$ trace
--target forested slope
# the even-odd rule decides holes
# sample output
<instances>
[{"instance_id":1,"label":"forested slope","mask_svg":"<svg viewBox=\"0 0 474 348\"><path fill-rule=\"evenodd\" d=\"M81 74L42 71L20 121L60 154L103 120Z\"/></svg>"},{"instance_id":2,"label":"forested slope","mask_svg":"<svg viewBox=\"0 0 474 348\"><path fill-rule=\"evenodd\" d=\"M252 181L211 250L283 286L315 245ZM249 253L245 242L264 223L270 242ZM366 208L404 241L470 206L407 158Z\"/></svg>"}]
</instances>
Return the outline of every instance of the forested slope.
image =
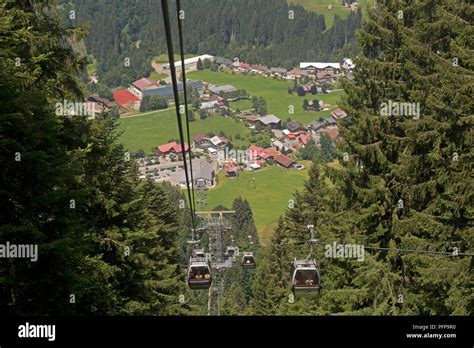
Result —
<instances>
[{"instance_id":1,"label":"forested slope","mask_svg":"<svg viewBox=\"0 0 474 348\"><path fill-rule=\"evenodd\" d=\"M208 54L224 56L230 58L238 57L244 61L276 67L280 66L290 68L302 61L315 61L340 60L345 55L349 55L355 52L355 30L361 26L361 12L351 12L346 19L336 18L334 25L327 29L324 16L304 10L301 6L289 5L283 0L186 0L182 2L183 13L184 49L186 54ZM150 65L152 57L166 52L166 47L161 7L156 0L96 1L90 0L62 1L64 24L72 26L85 25L89 26L89 34L85 39L87 52L95 57L98 62L97 73L101 81L113 87L130 82L147 74L152 70ZM174 29L175 49L177 49L177 23L173 22ZM130 67L124 66L124 58L130 58ZM170 2L170 12L176 12L173 2ZM70 11L74 11L74 19L70 19Z\"/></svg>"}]
</instances>

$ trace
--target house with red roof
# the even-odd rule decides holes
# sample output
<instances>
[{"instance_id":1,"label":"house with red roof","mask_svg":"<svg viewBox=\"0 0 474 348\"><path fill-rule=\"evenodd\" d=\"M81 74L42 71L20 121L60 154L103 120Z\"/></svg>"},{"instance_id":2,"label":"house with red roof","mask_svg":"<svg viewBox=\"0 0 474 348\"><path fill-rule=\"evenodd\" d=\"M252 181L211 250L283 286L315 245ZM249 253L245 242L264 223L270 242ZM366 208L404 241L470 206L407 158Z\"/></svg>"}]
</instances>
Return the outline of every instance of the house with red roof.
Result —
<instances>
[{"instance_id":1,"label":"house with red roof","mask_svg":"<svg viewBox=\"0 0 474 348\"><path fill-rule=\"evenodd\" d=\"M144 90L148 88L153 88L160 87L160 85L155 81L148 78L142 78L138 80L137 80L131 84L129 90L134 94L141 98Z\"/></svg>"},{"instance_id":2,"label":"house with red roof","mask_svg":"<svg viewBox=\"0 0 474 348\"><path fill-rule=\"evenodd\" d=\"M254 161L258 159L260 155L264 150L264 149L255 145L251 145L247 150L247 156L249 160L250 161Z\"/></svg>"},{"instance_id":3,"label":"house with red roof","mask_svg":"<svg viewBox=\"0 0 474 348\"><path fill-rule=\"evenodd\" d=\"M283 167L288 169L289 168L295 163L295 161L288 157L282 154L280 155L275 157L274 160L276 163Z\"/></svg>"},{"instance_id":4,"label":"house with red roof","mask_svg":"<svg viewBox=\"0 0 474 348\"><path fill-rule=\"evenodd\" d=\"M307 135L305 134L300 134L298 138L299 142L303 147L307 144L309 140Z\"/></svg>"},{"instance_id":5,"label":"house with red roof","mask_svg":"<svg viewBox=\"0 0 474 348\"><path fill-rule=\"evenodd\" d=\"M265 161L266 161L273 158L273 152L269 149L265 149L260 153L259 157Z\"/></svg>"},{"instance_id":6,"label":"house with red roof","mask_svg":"<svg viewBox=\"0 0 474 348\"><path fill-rule=\"evenodd\" d=\"M212 144L209 137L205 134L200 133L200 134L195 135L193 138L193 142L195 146L196 147L205 149L206 148L212 145Z\"/></svg>"},{"instance_id":7,"label":"house with red roof","mask_svg":"<svg viewBox=\"0 0 474 348\"><path fill-rule=\"evenodd\" d=\"M330 127L325 129L324 128L324 132L326 132L333 140L337 140L340 136L339 128L337 127Z\"/></svg>"},{"instance_id":8,"label":"house with red roof","mask_svg":"<svg viewBox=\"0 0 474 348\"><path fill-rule=\"evenodd\" d=\"M226 99L216 94L213 94L209 99L209 101L215 102L217 101L219 106L226 106Z\"/></svg>"},{"instance_id":9,"label":"house with red roof","mask_svg":"<svg viewBox=\"0 0 474 348\"><path fill-rule=\"evenodd\" d=\"M264 74L269 72L269 70L267 66L264 66L259 64L255 64L251 66L251 68L252 72L257 73L264 73Z\"/></svg>"},{"instance_id":10,"label":"house with red roof","mask_svg":"<svg viewBox=\"0 0 474 348\"><path fill-rule=\"evenodd\" d=\"M157 156L164 156L172 154L177 154L182 152L182 149L181 144L179 144L174 141L163 145L160 145L156 147L156 152ZM188 151L188 146L185 142L185 150L183 151Z\"/></svg>"},{"instance_id":11,"label":"house with red roof","mask_svg":"<svg viewBox=\"0 0 474 348\"><path fill-rule=\"evenodd\" d=\"M250 64L246 63L240 63L237 70L241 72L247 73L248 72L251 70Z\"/></svg>"},{"instance_id":12,"label":"house with red roof","mask_svg":"<svg viewBox=\"0 0 474 348\"><path fill-rule=\"evenodd\" d=\"M129 90L123 89L117 89L112 92L114 99L120 106L133 109L138 110L140 104L140 100L136 95L132 94Z\"/></svg>"}]
</instances>

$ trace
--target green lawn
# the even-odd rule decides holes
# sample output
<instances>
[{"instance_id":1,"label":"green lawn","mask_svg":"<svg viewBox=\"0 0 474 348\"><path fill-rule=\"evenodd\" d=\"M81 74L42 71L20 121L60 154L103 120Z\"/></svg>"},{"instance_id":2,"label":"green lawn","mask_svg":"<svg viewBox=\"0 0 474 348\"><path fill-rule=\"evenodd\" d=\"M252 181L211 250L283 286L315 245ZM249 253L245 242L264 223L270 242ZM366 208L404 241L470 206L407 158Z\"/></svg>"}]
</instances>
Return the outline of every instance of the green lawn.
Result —
<instances>
[{"instance_id":1,"label":"green lawn","mask_svg":"<svg viewBox=\"0 0 474 348\"><path fill-rule=\"evenodd\" d=\"M308 94L304 97L299 97L294 93L290 95L287 91L288 87L293 85L293 82L258 76L238 75L232 75L228 73L220 72L213 72L209 70L202 70L189 73L189 79L199 79L211 83L220 85L225 84L230 84L239 89L244 89L253 96L260 96L264 97L267 103L269 113L274 114L283 120L290 118L306 125L313 121L322 117L326 118L330 117L331 110L318 112L307 111L303 111L302 105L305 98L309 100L315 99L322 100L325 104L330 104L336 107L343 92L341 91L325 94L320 94L314 95ZM294 114L289 114L289 108L291 104L294 108Z\"/></svg>"},{"instance_id":2,"label":"green lawn","mask_svg":"<svg viewBox=\"0 0 474 348\"><path fill-rule=\"evenodd\" d=\"M163 73L159 73L155 71L153 71L150 75L150 79L155 80L153 81L158 81L167 77L169 75L167 75Z\"/></svg>"},{"instance_id":3,"label":"green lawn","mask_svg":"<svg viewBox=\"0 0 474 348\"><path fill-rule=\"evenodd\" d=\"M229 106L233 109L235 110L238 109L242 111L243 110L247 110L252 108L252 104L251 100L247 99L242 99L244 100L240 100L233 102L231 102Z\"/></svg>"},{"instance_id":4,"label":"green lawn","mask_svg":"<svg viewBox=\"0 0 474 348\"><path fill-rule=\"evenodd\" d=\"M157 112L142 116L138 114L133 116L120 119L119 124L119 130L124 132L121 137L121 141L129 151L135 151L142 148L147 154L153 146L166 143L171 138L179 138L178 132L175 108L164 111ZM204 120L197 119L196 121L190 123L191 136L200 133L205 133L212 132L217 134L222 130L228 136L232 136L233 143L237 146L247 145L247 140L235 140L235 133L248 136L249 130L243 126L243 123L234 121L233 119L226 118L217 115L213 115Z\"/></svg>"},{"instance_id":5,"label":"green lawn","mask_svg":"<svg viewBox=\"0 0 474 348\"><path fill-rule=\"evenodd\" d=\"M218 205L222 205L231 208L233 199L239 196L248 200L252 209L260 239L263 244L268 244L274 228L278 220L279 216L283 214L293 196L295 190L302 190L305 179L308 177L307 169L301 171L284 169L275 165L253 172L248 171L240 172L239 178L228 178L220 172L218 178L218 185L214 188L207 191L207 209L211 209ZM255 178L255 189L252 183L252 178ZM306 168L308 163L305 161Z\"/></svg>"},{"instance_id":6,"label":"green lawn","mask_svg":"<svg viewBox=\"0 0 474 348\"><path fill-rule=\"evenodd\" d=\"M342 7L342 0L288 0L288 4L298 4L304 7L306 10L322 14L325 16L325 21L327 28L333 25L334 17L337 13L341 18L346 18L350 11L347 7ZM375 0L358 0L359 5L361 6L363 11L363 16L365 12L364 9L369 5L373 5ZM327 5L332 5L332 8L329 10Z\"/></svg>"}]
</instances>

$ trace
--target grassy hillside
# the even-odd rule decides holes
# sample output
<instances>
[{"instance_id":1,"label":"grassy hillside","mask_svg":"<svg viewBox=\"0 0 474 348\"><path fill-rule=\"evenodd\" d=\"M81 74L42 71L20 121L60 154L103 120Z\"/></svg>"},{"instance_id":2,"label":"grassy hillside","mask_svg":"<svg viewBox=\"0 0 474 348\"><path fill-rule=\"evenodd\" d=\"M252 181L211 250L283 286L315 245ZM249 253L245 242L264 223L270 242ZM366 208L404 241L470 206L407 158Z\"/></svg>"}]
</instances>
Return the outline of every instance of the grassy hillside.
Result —
<instances>
[{"instance_id":1,"label":"grassy hillside","mask_svg":"<svg viewBox=\"0 0 474 348\"><path fill-rule=\"evenodd\" d=\"M333 23L335 14L337 14L342 18L346 18L351 9L342 6L342 0L288 0L288 4L295 4L303 6L306 10L311 11L322 14L325 16L326 27L330 27ZM361 6L363 11L368 6L372 4L376 0L358 0L359 5ZM331 9L328 8L329 5L333 5Z\"/></svg>"}]
</instances>

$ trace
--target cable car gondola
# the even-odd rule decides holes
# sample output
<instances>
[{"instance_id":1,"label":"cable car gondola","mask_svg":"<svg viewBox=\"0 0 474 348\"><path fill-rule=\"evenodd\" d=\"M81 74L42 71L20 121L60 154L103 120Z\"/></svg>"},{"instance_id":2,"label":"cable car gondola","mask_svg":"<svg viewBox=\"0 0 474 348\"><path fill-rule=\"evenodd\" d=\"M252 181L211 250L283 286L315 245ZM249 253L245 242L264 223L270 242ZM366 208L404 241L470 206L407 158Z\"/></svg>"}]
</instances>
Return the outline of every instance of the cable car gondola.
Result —
<instances>
[{"instance_id":1,"label":"cable car gondola","mask_svg":"<svg viewBox=\"0 0 474 348\"><path fill-rule=\"evenodd\" d=\"M244 252L242 260L242 268L247 269L253 269L256 267L255 258L253 254L253 252Z\"/></svg>"},{"instance_id":2,"label":"cable car gondola","mask_svg":"<svg viewBox=\"0 0 474 348\"><path fill-rule=\"evenodd\" d=\"M238 248L234 246L228 246L226 250L226 254L229 258L233 258L234 256L238 256Z\"/></svg>"},{"instance_id":3,"label":"cable car gondola","mask_svg":"<svg viewBox=\"0 0 474 348\"><path fill-rule=\"evenodd\" d=\"M294 260L294 269L292 277L292 290L295 296L310 297L317 296L321 287L319 270L317 268L315 260Z\"/></svg>"},{"instance_id":4,"label":"cable car gondola","mask_svg":"<svg viewBox=\"0 0 474 348\"><path fill-rule=\"evenodd\" d=\"M212 282L212 277L211 270L208 264L204 258L199 258L190 258L189 266L188 267L187 280L188 284L191 289L207 289L211 286Z\"/></svg>"}]
</instances>

